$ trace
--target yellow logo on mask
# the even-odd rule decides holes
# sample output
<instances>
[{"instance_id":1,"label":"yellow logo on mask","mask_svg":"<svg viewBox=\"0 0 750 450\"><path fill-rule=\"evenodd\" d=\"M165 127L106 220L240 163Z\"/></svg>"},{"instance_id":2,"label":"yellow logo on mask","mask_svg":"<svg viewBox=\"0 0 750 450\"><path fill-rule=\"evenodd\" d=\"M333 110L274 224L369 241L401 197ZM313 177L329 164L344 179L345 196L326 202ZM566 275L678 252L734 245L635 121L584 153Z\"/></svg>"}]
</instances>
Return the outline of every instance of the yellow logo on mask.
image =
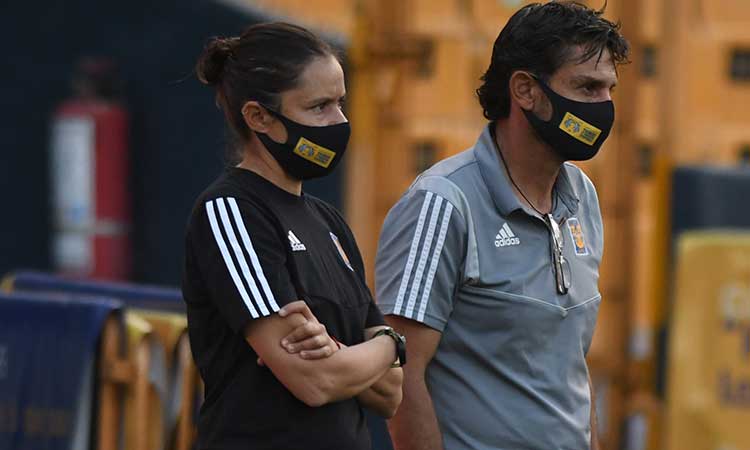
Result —
<instances>
[{"instance_id":1,"label":"yellow logo on mask","mask_svg":"<svg viewBox=\"0 0 750 450\"><path fill-rule=\"evenodd\" d=\"M298 142L294 149L295 154L311 162L324 168L328 168L335 157L336 153L326 148L316 144L302 137Z\"/></svg>"},{"instance_id":2,"label":"yellow logo on mask","mask_svg":"<svg viewBox=\"0 0 750 450\"><path fill-rule=\"evenodd\" d=\"M560 123L559 128L576 139L588 145L593 145L601 133L601 130L569 112L567 112Z\"/></svg>"}]
</instances>

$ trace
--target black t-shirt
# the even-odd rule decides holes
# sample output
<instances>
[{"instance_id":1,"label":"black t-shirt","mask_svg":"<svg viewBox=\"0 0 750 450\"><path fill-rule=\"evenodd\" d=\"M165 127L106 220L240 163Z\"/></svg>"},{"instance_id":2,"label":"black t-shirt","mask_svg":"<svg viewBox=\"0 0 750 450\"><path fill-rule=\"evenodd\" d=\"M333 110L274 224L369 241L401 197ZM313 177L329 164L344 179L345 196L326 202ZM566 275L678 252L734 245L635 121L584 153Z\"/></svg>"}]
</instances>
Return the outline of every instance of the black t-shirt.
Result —
<instances>
[{"instance_id":1,"label":"black t-shirt","mask_svg":"<svg viewBox=\"0 0 750 450\"><path fill-rule=\"evenodd\" d=\"M206 394L198 425L198 448L216 450L258 450L329 449L370 450L371 444L362 409L355 398L312 408L295 398L275 377L269 369L256 364L257 354L243 337L244 328L251 320L273 314L284 305L303 298L320 322L326 326L328 333L348 346L363 342L365 328L385 323L365 283L363 263L352 233L338 212L325 202L306 194L299 196L288 193L256 174L243 169L230 168L197 199L187 230L183 294L187 305L188 329L193 355L205 384Z\"/></svg>"}]
</instances>

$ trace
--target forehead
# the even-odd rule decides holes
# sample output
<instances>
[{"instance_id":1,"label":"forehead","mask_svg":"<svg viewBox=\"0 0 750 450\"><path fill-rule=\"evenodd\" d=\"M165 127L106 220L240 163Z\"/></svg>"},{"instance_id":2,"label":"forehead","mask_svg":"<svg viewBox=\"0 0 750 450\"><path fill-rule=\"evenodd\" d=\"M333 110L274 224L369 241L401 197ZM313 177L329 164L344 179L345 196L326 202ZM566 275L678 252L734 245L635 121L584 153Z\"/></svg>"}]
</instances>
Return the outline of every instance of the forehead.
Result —
<instances>
[{"instance_id":1,"label":"forehead","mask_svg":"<svg viewBox=\"0 0 750 450\"><path fill-rule=\"evenodd\" d=\"M601 54L597 52L585 61L580 61L585 49L577 45L573 50L567 61L555 72L554 77L566 80L583 77L598 80L607 84L613 85L617 83L618 78L616 68L610 50L605 48Z\"/></svg>"},{"instance_id":2,"label":"forehead","mask_svg":"<svg viewBox=\"0 0 750 450\"><path fill-rule=\"evenodd\" d=\"M340 64L335 57L330 55L315 58L309 62L300 75L297 86L287 93L304 101L304 100L323 97L332 98L339 98L345 94L345 87L343 70Z\"/></svg>"}]
</instances>

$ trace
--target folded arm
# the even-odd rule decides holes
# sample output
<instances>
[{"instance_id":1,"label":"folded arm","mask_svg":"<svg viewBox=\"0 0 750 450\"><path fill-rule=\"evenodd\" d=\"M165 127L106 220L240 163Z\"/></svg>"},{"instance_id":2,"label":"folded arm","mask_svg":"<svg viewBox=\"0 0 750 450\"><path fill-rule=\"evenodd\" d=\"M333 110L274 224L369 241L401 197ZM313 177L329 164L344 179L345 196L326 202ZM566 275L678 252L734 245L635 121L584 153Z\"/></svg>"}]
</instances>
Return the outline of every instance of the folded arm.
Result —
<instances>
[{"instance_id":1,"label":"folded arm","mask_svg":"<svg viewBox=\"0 0 750 450\"><path fill-rule=\"evenodd\" d=\"M319 323L307 306L303 301L297 301L285 306L279 313L283 318L295 313L301 314L308 320L301 324L297 316L289 318L290 326L298 326L281 340L281 345L290 353L299 353L300 357L307 359L314 359L327 358L342 348L348 348L344 344L338 343L327 334L325 326ZM388 419L394 415L402 399L402 392L403 372L401 368L392 368L368 388L357 395L358 401L365 407ZM378 330L385 326L375 326L365 329L364 336L365 340L371 339ZM260 357L258 362L262 364Z\"/></svg>"},{"instance_id":2,"label":"folded arm","mask_svg":"<svg viewBox=\"0 0 750 450\"><path fill-rule=\"evenodd\" d=\"M339 350L328 357L320 359L303 359L298 355L290 352L282 346L281 340L309 320L302 314L294 313L284 317L278 314L252 321L245 329L245 337L263 362L295 397L310 406L319 406L336 401L354 397L366 390L379 380L390 370L390 366L396 358L396 346L389 336L380 336L357 345Z\"/></svg>"},{"instance_id":3,"label":"folded arm","mask_svg":"<svg viewBox=\"0 0 750 450\"><path fill-rule=\"evenodd\" d=\"M402 368L398 367L387 370L384 375L371 386L357 396L358 401L364 406L372 410L381 416L386 418L390 418L394 416L402 400L402 394L403 372ZM384 328L383 326L369 328L365 330L365 338L370 339L379 329Z\"/></svg>"}]
</instances>

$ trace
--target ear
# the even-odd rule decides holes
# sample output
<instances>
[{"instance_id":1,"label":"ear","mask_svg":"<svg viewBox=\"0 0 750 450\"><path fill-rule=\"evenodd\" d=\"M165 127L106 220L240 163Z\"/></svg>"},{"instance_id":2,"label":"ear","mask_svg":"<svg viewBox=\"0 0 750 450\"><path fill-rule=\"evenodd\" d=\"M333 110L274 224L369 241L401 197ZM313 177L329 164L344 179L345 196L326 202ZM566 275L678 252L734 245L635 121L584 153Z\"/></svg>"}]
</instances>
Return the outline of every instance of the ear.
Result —
<instances>
[{"instance_id":1,"label":"ear","mask_svg":"<svg viewBox=\"0 0 750 450\"><path fill-rule=\"evenodd\" d=\"M509 91L511 99L520 106L523 110L534 110L535 105L541 99L541 93L537 84L530 74L524 71L515 71L511 76L509 82Z\"/></svg>"},{"instance_id":2,"label":"ear","mask_svg":"<svg viewBox=\"0 0 750 450\"><path fill-rule=\"evenodd\" d=\"M266 134L269 130L269 128L275 119L258 101L249 101L244 104L241 111L245 123L251 130Z\"/></svg>"}]
</instances>

